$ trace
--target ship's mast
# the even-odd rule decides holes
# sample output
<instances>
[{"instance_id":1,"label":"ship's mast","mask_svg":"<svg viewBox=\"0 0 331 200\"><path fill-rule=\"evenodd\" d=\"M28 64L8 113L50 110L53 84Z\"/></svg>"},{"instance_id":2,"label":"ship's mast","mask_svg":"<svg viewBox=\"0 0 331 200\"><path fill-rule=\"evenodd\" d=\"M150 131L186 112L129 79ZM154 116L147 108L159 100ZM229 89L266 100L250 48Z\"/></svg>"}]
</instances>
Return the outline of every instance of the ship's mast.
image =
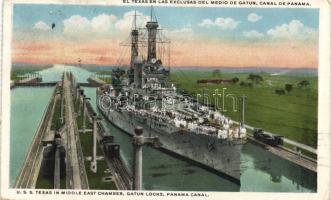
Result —
<instances>
[{"instance_id":1,"label":"ship's mast","mask_svg":"<svg viewBox=\"0 0 331 200\"><path fill-rule=\"evenodd\" d=\"M156 59L156 39L157 29L159 26L157 21L155 17L154 16L155 20L153 18L153 7L151 7L150 21L148 22L147 22L146 26L148 33L148 53L147 60L149 63L152 59Z\"/></svg>"},{"instance_id":2,"label":"ship's mast","mask_svg":"<svg viewBox=\"0 0 331 200\"><path fill-rule=\"evenodd\" d=\"M137 14L136 16L136 12L135 10L134 16L134 20L133 24L134 26L131 32L131 60L130 67L133 68L134 68L134 61L137 59L138 55L138 38L139 34L136 26L136 20Z\"/></svg>"}]
</instances>

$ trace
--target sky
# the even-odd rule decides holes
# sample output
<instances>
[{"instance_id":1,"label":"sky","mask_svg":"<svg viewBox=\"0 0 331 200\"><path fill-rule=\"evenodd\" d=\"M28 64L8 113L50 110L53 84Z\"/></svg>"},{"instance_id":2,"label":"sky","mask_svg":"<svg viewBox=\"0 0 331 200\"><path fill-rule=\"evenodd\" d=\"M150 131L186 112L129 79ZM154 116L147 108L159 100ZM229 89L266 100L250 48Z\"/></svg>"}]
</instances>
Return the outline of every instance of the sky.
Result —
<instances>
[{"instance_id":1,"label":"sky","mask_svg":"<svg viewBox=\"0 0 331 200\"><path fill-rule=\"evenodd\" d=\"M172 42L164 47L170 52L170 59L163 58L170 61L170 66L233 67L277 67L300 68L318 68L318 43L319 9L300 9L234 8L154 7L156 17L163 35ZM145 24L150 18L150 7L98 6L62 5L14 4L13 14L12 63L48 64L76 64L80 58L82 64L111 65L129 63L130 51L128 47L124 45L128 40L132 26L134 12L138 13L137 26L143 28ZM51 28L54 22L55 27Z\"/></svg>"}]
</instances>

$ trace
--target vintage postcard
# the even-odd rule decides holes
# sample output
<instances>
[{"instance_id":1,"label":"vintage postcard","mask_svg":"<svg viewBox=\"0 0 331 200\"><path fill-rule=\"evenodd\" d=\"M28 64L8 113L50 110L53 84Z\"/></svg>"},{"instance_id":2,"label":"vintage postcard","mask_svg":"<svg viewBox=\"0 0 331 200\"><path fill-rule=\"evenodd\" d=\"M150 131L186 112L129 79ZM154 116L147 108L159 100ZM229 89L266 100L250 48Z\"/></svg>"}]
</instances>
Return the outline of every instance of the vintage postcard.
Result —
<instances>
[{"instance_id":1,"label":"vintage postcard","mask_svg":"<svg viewBox=\"0 0 331 200\"><path fill-rule=\"evenodd\" d=\"M259 0L246 1L236 0L138 0L104 1L48 1L6 0L3 5L3 29L1 79L1 199L157 199L281 199L312 199L325 200L330 198L330 54L329 3L322 0L279 1Z\"/></svg>"}]
</instances>

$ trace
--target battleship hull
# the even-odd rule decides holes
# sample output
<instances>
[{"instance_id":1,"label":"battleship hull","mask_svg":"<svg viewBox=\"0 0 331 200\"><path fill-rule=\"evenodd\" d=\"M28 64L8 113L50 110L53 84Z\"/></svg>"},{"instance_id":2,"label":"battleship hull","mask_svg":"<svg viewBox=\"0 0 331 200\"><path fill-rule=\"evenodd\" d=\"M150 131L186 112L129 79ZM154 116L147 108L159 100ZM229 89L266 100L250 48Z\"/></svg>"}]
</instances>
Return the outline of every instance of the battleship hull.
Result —
<instances>
[{"instance_id":1,"label":"battleship hull","mask_svg":"<svg viewBox=\"0 0 331 200\"><path fill-rule=\"evenodd\" d=\"M162 145L160 148L174 155L187 159L196 163L211 171L215 172L220 175L237 184L240 184L240 159L241 151L244 141L240 140L232 140L232 141L213 138L207 135L185 132L184 133L179 130L174 130L172 133L160 130L158 126L154 124L152 118L142 122L130 113L123 111L105 110L98 104L99 109L106 118L110 122L122 130L133 136L135 126L141 126L144 130L144 136L158 136Z\"/></svg>"}]
</instances>

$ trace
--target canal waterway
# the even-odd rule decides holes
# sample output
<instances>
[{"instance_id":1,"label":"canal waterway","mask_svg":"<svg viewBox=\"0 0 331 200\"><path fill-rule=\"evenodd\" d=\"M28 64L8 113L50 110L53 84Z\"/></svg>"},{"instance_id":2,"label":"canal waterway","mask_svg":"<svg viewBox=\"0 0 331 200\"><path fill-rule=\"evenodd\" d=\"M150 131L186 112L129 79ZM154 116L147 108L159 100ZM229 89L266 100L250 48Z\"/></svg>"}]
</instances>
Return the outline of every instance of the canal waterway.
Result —
<instances>
[{"instance_id":1,"label":"canal waterway","mask_svg":"<svg viewBox=\"0 0 331 200\"><path fill-rule=\"evenodd\" d=\"M91 75L91 72L79 67L70 66L66 65L61 65L57 64L59 65L54 65L54 67L39 71L39 73L42 77L43 82L52 82L61 80L61 77L64 71L71 72L72 72L78 82L86 83L87 82L87 78Z\"/></svg>"},{"instance_id":2,"label":"canal waterway","mask_svg":"<svg viewBox=\"0 0 331 200\"><path fill-rule=\"evenodd\" d=\"M144 163L143 168L143 188L147 190L176 190L187 191L191 190L208 191L218 191L281 192L316 192L317 178L316 173L310 171L276 156L253 144L247 143L243 148L241 156L241 187L225 179L206 170L179 159L166 154L150 147L143 147L143 154ZM10 179L13 184L26 154L28 147L32 140L33 135L36 128L48 101L48 99L51 95L53 88L16 88L11 91L12 102L11 109L11 142ZM103 119L103 123L110 134L115 136L115 141L121 145L121 153L128 167L132 168L132 154L131 137ZM55 67L41 71L43 77L43 81L59 81L63 71L72 71L78 79L79 82L86 82L86 79L91 73L81 68L57 65ZM84 88L86 95L91 98L91 103L96 111L96 93L95 88ZM33 110L33 115L28 115L29 111ZM32 127L27 128L25 124L27 124ZM20 143L19 147L15 144ZM31 125L35 123L35 127Z\"/></svg>"},{"instance_id":3,"label":"canal waterway","mask_svg":"<svg viewBox=\"0 0 331 200\"><path fill-rule=\"evenodd\" d=\"M48 102L52 94L54 87L41 87L37 88L29 87L17 87L11 90L10 121L11 122L10 129L10 184L13 185L25 158L28 152L28 149L33 139L36 130L44 112L46 108Z\"/></svg>"}]
</instances>

